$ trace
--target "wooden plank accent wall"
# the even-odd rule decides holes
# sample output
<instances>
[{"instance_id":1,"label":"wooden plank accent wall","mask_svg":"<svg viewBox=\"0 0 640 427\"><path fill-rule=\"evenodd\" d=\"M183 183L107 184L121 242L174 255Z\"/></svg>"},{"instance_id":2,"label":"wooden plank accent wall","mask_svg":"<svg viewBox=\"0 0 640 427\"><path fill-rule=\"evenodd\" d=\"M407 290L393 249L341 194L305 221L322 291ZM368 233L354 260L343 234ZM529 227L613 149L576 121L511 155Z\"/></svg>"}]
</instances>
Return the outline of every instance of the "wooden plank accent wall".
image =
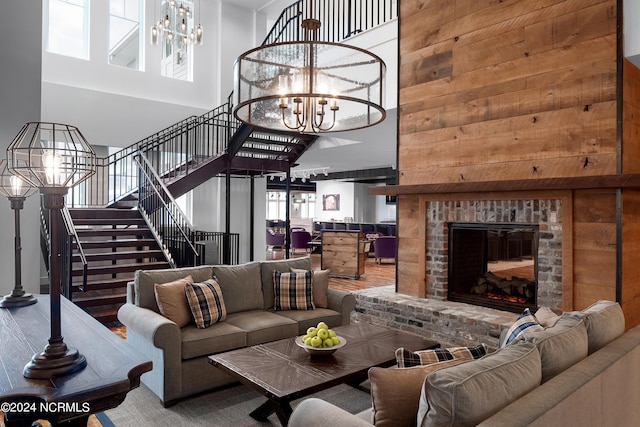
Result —
<instances>
[{"instance_id":1,"label":"wooden plank accent wall","mask_svg":"<svg viewBox=\"0 0 640 427\"><path fill-rule=\"evenodd\" d=\"M435 197L471 197L482 199L497 191L507 198L509 191L537 190L542 196L555 190L568 190L563 200L563 230L572 245L563 244L563 285L563 309L582 309L600 299L620 300L629 328L640 323L640 187L636 178L640 176L640 70L625 59L618 60L618 7L623 3L616 0L549 0L529 1L507 0L404 0L399 3L399 71L398 184L383 194L398 194L398 292L424 297L427 259L425 209L426 201Z\"/></svg>"},{"instance_id":2,"label":"wooden plank accent wall","mask_svg":"<svg viewBox=\"0 0 640 427\"><path fill-rule=\"evenodd\" d=\"M574 192L573 205L573 271L574 275L573 292L573 309L578 310L584 309L599 299L616 300L616 191L611 189L604 190L582 190Z\"/></svg>"},{"instance_id":3,"label":"wooden plank accent wall","mask_svg":"<svg viewBox=\"0 0 640 427\"><path fill-rule=\"evenodd\" d=\"M617 164L616 117L616 0L610 0L471 1L462 0L405 0L400 3L399 138L398 159L399 185L409 185L450 182L473 182L615 174Z\"/></svg>"},{"instance_id":4,"label":"wooden plank accent wall","mask_svg":"<svg viewBox=\"0 0 640 427\"><path fill-rule=\"evenodd\" d=\"M640 211L640 189L622 189L621 194L622 201L621 204L622 208L621 217L622 224L621 231L621 281L622 285L621 290L620 300L625 316L626 326L630 327L634 325L640 324Z\"/></svg>"}]
</instances>

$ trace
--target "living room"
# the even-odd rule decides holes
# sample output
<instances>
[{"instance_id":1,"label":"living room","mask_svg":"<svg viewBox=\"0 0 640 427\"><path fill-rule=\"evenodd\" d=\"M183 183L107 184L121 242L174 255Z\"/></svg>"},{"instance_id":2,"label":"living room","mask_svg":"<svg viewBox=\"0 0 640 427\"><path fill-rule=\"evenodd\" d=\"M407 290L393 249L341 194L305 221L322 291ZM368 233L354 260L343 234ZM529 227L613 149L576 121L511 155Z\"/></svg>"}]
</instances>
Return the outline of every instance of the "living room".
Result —
<instances>
[{"instance_id":1,"label":"living room","mask_svg":"<svg viewBox=\"0 0 640 427\"><path fill-rule=\"evenodd\" d=\"M633 4L593 1L587 5L552 1L531 11L520 2L432 5L415 2L400 3L398 77L397 185L371 188L372 195L397 197L398 275L389 292L411 313L410 300L454 304L448 301L446 255L449 223L465 224L478 222L533 225L559 255L561 270L545 270L540 261L556 259L538 254L538 299L558 313L585 309L598 300L619 301L627 330L640 323L634 258L637 244L637 147L635 125L638 41ZM2 85L6 105L0 127L6 146L26 121L55 119L52 99L57 99L62 113L62 99L78 100L77 94L64 76L70 66L44 52L40 34L34 37L28 23L41 22L43 11L16 1L14 15L0 18L14 43L1 48L14 61L2 61ZM256 7L240 11L223 1L213 5L205 1L203 10L227 11L231 15L216 14L217 23L205 24L206 35L222 52L209 66L220 73L212 90L218 100L227 96L233 57L258 45L267 29ZM233 53L215 34L227 34L224 22L229 16L261 23L243 46ZM192 193L191 208L194 221L219 230L225 214L205 213L195 201L204 198L222 200L219 182ZM38 226L24 227L23 260L41 260ZM96 100L82 104L98 125L109 129L134 127L117 125ZM25 269L24 282L29 292L38 293L47 276L42 260L40 269ZM160 128L144 128L149 121L140 110L131 116L140 124L140 135L110 136L108 140L138 141ZM387 311L358 312L369 319L402 329L407 325L392 324L397 306L390 305ZM164 101L164 111L178 110L182 119L190 108L200 111L211 107L210 101L190 107L176 100L175 105ZM38 203L35 197L26 201L23 217L24 224L38 224ZM234 221L249 224L246 198L234 208ZM59 81L42 83L46 64L57 66ZM262 234L257 232L255 242L242 241L243 250L251 246L263 252ZM234 179L234 196L248 195L248 186ZM13 238L13 227L3 227L0 237L8 246ZM99 135L108 135L92 130L97 146L109 147ZM80 59L73 62L88 78L91 74ZM186 96L197 98L202 89L184 89ZM265 218L258 206L255 223L263 227ZM163 81L148 90L161 91L172 83ZM13 258L3 260L5 271L13 272ZM7 224L13 223L7 208L1 214ZM11 292L11 284L4 284L4 294ZM257 259L246 253L240 260ZM424 322L412 332L427 328ZM265 201L265 192L255 199Z\"/></svg>"}]
</instances>

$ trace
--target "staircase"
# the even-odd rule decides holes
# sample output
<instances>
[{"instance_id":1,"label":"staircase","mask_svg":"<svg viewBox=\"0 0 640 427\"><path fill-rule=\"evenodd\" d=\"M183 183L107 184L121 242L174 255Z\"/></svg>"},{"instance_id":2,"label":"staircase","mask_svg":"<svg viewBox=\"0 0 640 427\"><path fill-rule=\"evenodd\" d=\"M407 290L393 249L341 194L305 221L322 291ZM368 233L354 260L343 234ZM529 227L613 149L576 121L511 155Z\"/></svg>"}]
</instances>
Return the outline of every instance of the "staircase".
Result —
<instances>
[{"instance_id":1,"label":"staircase","mask_svg":"<svg viewBox=\"0 0 640 427\"><path fill-rule=\"evenodd\" d=\"M132 281L136 270L170 268L170 263L166 260L164 251L159 247L152 233L138 210L105 208L101 209L69 209L79 241L74 250L73 261L72 301L103 323L117 322L117 310L126 300L126 283ZM78 246L80 246L87 261L87 284L82 286L83 269Z\"/></svg>"}]
</instances>

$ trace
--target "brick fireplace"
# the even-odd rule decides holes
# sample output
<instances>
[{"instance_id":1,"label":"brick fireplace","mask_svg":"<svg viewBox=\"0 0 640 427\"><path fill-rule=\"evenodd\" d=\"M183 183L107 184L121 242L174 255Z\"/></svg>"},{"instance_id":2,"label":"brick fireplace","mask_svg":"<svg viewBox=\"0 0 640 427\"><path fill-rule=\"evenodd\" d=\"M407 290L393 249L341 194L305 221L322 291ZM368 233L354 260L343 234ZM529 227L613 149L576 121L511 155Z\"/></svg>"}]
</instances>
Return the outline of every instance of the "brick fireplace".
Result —
<instances>
[{"instance_id":1,"label":"brick fireplace","mask_svg":"<svg viewBox=\"0 0 640 427\"><path fill-rule=\"evenodd\" d=\"M426 203L426 297L437 300L448 300L450 266L449 223L485 225L535 225L538 231L537 254L531 254L536 257L537 294L535 299L538 306L547 306L562 311L562 276L562 199L512 199L496 200L433 200Z\"/></svg>"}]
</instances>

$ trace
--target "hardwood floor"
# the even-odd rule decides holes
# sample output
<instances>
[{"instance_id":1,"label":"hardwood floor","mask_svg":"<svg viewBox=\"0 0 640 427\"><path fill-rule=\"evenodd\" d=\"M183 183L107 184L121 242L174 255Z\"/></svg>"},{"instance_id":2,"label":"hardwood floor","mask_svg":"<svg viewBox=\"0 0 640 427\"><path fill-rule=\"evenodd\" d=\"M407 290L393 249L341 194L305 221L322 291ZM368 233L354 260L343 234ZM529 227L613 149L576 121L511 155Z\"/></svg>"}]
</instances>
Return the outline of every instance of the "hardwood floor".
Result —
<instances>
[{"instance_id":1,"label":"hardwood floor","mask_svg":"<svg viewBox=\"0 0 640 427\"><path fill-rule=\"evenodd\" d=\"M331 277L329 283L330 288L347 291L354 291L368 288L392 285L395 285L396 267L395 263L386 260L381 264L377 264L374 258L367 258L365 264L365 273L358 279L339 278ZM267 259L284 259L285 254L285 250L267 250ZM311 257L313 261L314 269L320 269L320 254L312 254ZM291 258L306 256L307 254L300 251L295 254L291 254Z\"/></svg>"}]
</instances>

